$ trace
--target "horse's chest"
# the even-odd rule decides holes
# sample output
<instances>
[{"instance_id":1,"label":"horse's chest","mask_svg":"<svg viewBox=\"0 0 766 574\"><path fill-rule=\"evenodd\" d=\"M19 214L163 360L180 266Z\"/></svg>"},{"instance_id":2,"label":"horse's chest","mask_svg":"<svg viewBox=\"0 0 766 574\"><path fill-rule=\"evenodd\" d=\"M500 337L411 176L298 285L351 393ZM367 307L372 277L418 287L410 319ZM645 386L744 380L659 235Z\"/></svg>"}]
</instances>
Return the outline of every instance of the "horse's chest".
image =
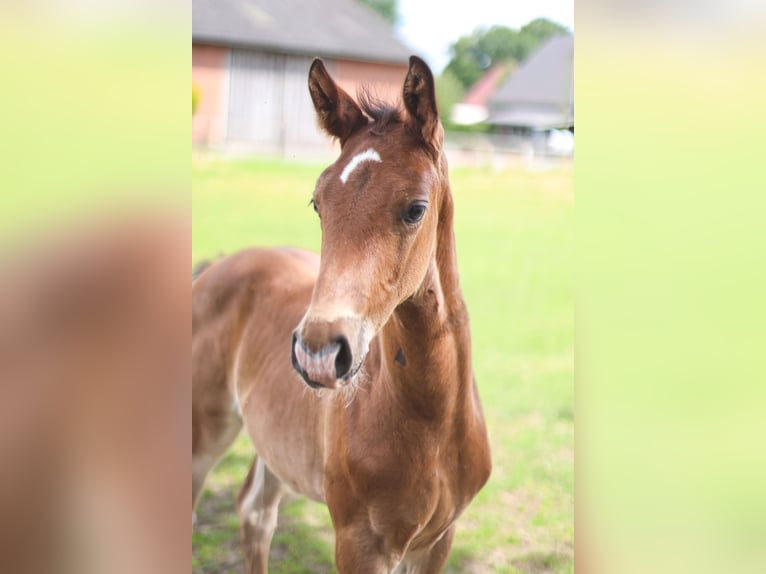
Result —
<instances>
[{"instance_id":1,"label":"horse's chest","mask_svg":"<svg viewBox=\"0 0 766 574\"><path fill-rule=\"evenodd\" d=\"M453 428L431 425L418 425L410 419L391 424L395 417L389 417L385 422L369 433L355 432L360 429L349 423L330 450L325 463L325 484L330 511L336 525L365 524L375 535L389 541L388 545L397 551L430 546L450 528L484 483L488 474L488 456L484 455L480 433L460 432Z\"/></svg>"},{"instance_id":2,"label":"horse's chest","mask_svg":"<svg viewBox=\"0 0 766 574\"><path fill-rule=\"evenodd\" d=\"M361 506L365 507L375 530L384 530L393 522L409 525L421 535L432 538L437 537L450 526L470 501L477 489L470 477L466 475L466 460L455 447L430 444L426 441L420 445L390 444L387 449L368 447L359 451L360 456L348 458L341 477L334 471L330 472L338 479L333 481L339 492L353 493Z\"/></svg>"}]
</instances>

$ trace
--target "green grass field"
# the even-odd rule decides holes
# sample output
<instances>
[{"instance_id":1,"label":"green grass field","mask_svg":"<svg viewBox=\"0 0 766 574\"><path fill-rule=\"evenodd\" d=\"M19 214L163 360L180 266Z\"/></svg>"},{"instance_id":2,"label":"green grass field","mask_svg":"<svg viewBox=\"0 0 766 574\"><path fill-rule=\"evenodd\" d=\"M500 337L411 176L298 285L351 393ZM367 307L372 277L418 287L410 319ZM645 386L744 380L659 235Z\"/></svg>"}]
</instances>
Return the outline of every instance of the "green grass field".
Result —
<instances>
[{"instance_id":1,"label":"green grass field","mask_svg":"<svg viewBox=\"0 0 766 574\"><path fill-rule=\"evenodd\" d=\"M492 478L459 521L457 533L446 572L479 574L491 572L514 573L573 572L574 538L574 440L573 171L570 165L546 171L529 171L521 167L498 171L454 168L450 174L456 205L456 231L461 281L471 316L475 370L489 428L494 464ZM324 166L262 161L221 162L198 157L193 160L193 261L254 245L300 245L318 250L320 239L318 220L308 203L317 177ZM198 524L192 539L192 568L195 573L242 572L234 498L253 454L246 435L241 437L210 477L198 511ZM326 508L296 496L283 501L271 554L270 573L333 573L333 533Z\"/></svg>"}]
</instances>

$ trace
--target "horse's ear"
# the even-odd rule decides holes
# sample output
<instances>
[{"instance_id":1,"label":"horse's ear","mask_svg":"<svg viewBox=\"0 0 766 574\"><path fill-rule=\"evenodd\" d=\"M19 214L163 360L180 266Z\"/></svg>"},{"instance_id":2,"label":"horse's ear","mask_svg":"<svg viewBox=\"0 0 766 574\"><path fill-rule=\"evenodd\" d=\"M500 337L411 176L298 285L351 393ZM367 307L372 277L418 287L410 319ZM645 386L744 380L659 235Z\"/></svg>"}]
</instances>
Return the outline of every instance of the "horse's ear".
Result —
<instances>
[{"instance_id":1,"label":"horse's ear","mask_svg":"<svg viewBox=\"0 0 766 574\"><path fill-rule=\"evenodd\" d=\"M320 126L330 135L339 139L342 145L357 128L367 124L367 119L360 108L347 93L334 82L321 59L316 58L310 67L308 81L309 90L318 118Z\"/></svg>"},{"instance_id":2,"label":"horse's ear","mask_svg":"<svg viewBox=\"0 0 766 574\"><path fill-rule=\"evenodd\" d=\"M403 101L408 114L407 121L413 131L421 136L425 144L435 152L440 149L443 139L443 129L440 124L436 99L434 79L431 70L423 60L413 55L409 61L409 68L403 85Z\"/></svg>"}]
</instances>

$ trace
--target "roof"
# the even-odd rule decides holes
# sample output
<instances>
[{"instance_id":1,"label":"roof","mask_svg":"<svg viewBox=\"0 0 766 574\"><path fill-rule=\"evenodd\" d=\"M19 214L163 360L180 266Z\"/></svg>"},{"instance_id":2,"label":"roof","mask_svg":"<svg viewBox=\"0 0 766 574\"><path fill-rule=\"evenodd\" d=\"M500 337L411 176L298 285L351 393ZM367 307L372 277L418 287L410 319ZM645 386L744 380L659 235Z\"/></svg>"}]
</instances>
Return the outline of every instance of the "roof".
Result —
<instances>
[{"instance_id":1,"label":"roof","mask_svg":"<svg viewBox=\"0 0 766 574\"><path fill-rule=\"evenodd\" d=\"M494 92L498 83L510 67L506 61L492 66L470 89L461 102L465 104L478 105L485 105Z\"/></svg>"},{"instance_id":2,"label":"roof","mask_svg":"<svg viewBox=\"0 0 766 574\"><path fill-rule=\"evenodd\" d=\"M267 49L280 52L406 64L412 51L395 38L392 26L374 11L354 0L192 0L192 39L196 42Z\"/></svg>"},{"instance_id":3,"label":"roof","mask_svg":"<svg viewBox=\"0 0 766 574\"><path fill-rule=\"evenodd\" d=\"M495 124L518 125L544 128L554 126L573 124L574 86L574 37L568 36L554 36L521 65L495 93L489 101L491 111L489 121Z\"/></svg>"}]
</instances>

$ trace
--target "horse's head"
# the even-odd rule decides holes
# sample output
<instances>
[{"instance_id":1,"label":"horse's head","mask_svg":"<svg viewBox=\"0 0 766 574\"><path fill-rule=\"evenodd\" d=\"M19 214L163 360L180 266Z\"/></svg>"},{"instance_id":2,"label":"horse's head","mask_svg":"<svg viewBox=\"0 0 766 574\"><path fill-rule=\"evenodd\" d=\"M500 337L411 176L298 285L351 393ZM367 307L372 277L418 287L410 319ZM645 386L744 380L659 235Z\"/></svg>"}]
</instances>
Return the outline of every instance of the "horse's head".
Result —
<instances>
[{"instance_id":1,"label":"horse's head","mask_svg":"<svg viewBox=\"0 0 766 574\"><path fill-rule=\"evenodd\" d=\"M432 72L423 61L413 55L403 87L403 107L389 108L362 98L361 107L332 80L321 60L314 60L309 73L309 89L322 129L340 141L341 156L320 175L311 201L320 218L322 231L321 264L310 306L293 335L292 362L307 384L315 388L336 388L351 380L362 365L372 339L388 320L395 308L418 291L434 258L440 209L448 187L446 162L442 152L443 131L438 116Z\"/></svg>"}]
</instances>

